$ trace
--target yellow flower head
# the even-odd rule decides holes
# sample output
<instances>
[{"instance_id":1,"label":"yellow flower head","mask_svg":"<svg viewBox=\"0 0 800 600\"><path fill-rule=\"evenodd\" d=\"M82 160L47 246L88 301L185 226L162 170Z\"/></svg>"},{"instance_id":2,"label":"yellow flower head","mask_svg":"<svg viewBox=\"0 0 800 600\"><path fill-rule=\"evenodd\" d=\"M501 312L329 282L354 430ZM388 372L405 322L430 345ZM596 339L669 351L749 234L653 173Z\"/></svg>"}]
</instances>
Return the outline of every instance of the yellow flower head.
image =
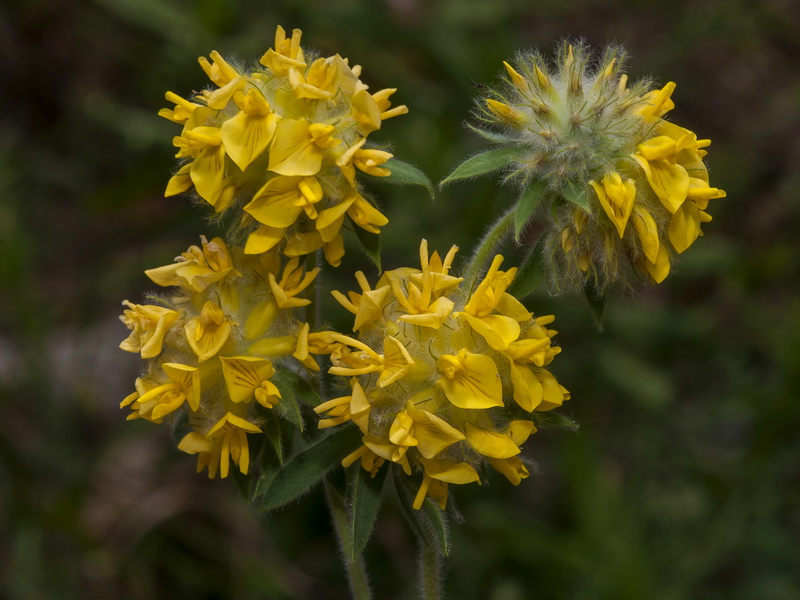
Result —
<instances>
[{"instance_id":1,"label":"yellow flower head","mask_svg":"<svg viewBox=\"0 0 800 600\"><path fill-rule=\"evenodd\" d=\"M286 261L274 252L253 256L245 254L242 248L230 248L218 237L209 242L203 236L201 246L192 246L172 264L146 272L155 283L171 290L165 297L154 297L162 306L124 303L127 308L120 320L132 331L120 348L140 354L146 361L144 373L136 382L136 391L123 400L120 407L130 409L129 418L141 418L158 423L169 421L174 425L185 419L192 428L178 447L189 453L198 455L198 471L207 468L210 477L227 477L231 461L246 475L249 463L248 434L260 432L260 424L271 417L273 407L281 411L282 393L273 379L279 369L319 368L308 350L321 353L336 343L324 333L309 334L309 324L300 322L294 313L311 302L301 296L317 276L318 268L306 273L297 258Z\"/></svg>"},{"instance_id":2,"label":"yellow flower head","mask_svg":"<svg viewBox=\"0 0 800 600\"><path fill-rule=\"evenodd\" d=\"M216 51L198 61L213 85L188 101L169 91L166 97L175 107L162 109L159 114L184 128L173 140L183 163L167 185L167 197L192 190L218 212L243 211L234 219L247 238L245 253L258 254L282 247L292 256L301 256L323 247L330 264L338 264L344 251L339 231L345 219L375 234L388 221L362 194L356 175L360 172L379 177L391 175L385 163L393 156L386 151L366 146L369 134L381 128L382 121L408 112L405 106L389 107L394 88L371 93L360 78L360 67L352 67L342 56L317 57L301 48L301 30L294 30L290 37L279 25L273 46L262 56L256 68L244 69L229 63Z\"/></svg>"},{"instance_id":3,"label":"yellow flower head","mask_svg":"<svg viewBox=\"0 0 800 600\"><path fill-rule=\"evenodd\" d=\"M529 474L518 457L522 443L534 432L534 412L559 407L569 396L547 368L560 349L551 342L556 332L547 328L553 317L535 317L506 291L517 270L501 271L502 257L497 256L485 277L471 294L460 288L461 279L448 274L457 248L453 247L443 260L436 252L429 256L427 242L421 242L421 269L403 268L385 272L373 289L361 273L356 274L361 292L333 293L338 302L355 315L357 338L334 333L328 334L333 343L324 350L331 358L330 374L349 378L350 393L315 408L322 417L319 427L332 427L352 420L362 432L364 446L342 461L347 466L360 459L362 468L374 474L385 461L397 463L407 474L420 473L422 477L414 508L419 508L427 496L444 506L448 485L480 481L477 468L484 461L516 484Z\"/></svg>"},{"instance_id":4,"label":"yellow flower head","mask_svg":"<svg viewBox=\"0 0 800 600\"><path fill-rule=\"evenodd\" d=\"M620 48L608 48L601 57L593 57L586 45L565 43L549 65L538 53L524 55L513 65L504 62L507 78L504 84L479 101L484 123L493 131L487 133L497 144L506 144L514 153L508 164L509 177L520 180L524 195L536 194L537 214L552 216L543 241L542 254L551 281L557 292L592 287L601 294L611 283L626 283L631 269L657 283L668 275L671 262L702 234L701 224L712 220L705 211L710 200L725 197L725 192L711 186L703 159L710 141L700 139L692 132L663 119L676 106L671 98L677 86L672 81L656 90L648 80L630 84L624 72L625 54Z\"/></svg>"}]
</instances>

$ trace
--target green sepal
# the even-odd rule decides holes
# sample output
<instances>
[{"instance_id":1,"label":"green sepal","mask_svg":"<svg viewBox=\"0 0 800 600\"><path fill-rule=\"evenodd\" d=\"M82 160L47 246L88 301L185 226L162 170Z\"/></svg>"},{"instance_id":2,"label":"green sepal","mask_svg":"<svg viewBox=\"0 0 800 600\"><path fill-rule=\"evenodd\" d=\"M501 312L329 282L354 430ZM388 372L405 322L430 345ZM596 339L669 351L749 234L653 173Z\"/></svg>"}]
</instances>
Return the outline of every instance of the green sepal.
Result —
<instances>
[{"instance_id":1,"label":"green sepal","mask_svg":"<svg viewBox=\"0 0 800 600\"><path fill-rule=\"evenodd\" d=\"M417 167L409 163L400 160L396 158L392 158L380 166L391 170L391 175L384 177L376 177L374 178L389 183L399 185L417 185L425 188L433 199L435 192L435 187L426 174Z\"/></svg>"},{"instance_id":2,"label":"green sepal","mask_svg":"<svg viewBox=\"0 0 800 600\"><path fill-rule=\"evenodd\" d=\"M579 423L572 418L550 411L544 412L536 412L532 413L533 420L537 428L557 428L566 429L572 431L578 431L580 427Z\"/></svg>"},{"instance_id":3,"label":"green sepal","mask_svg":"<svg viewBox=\"0 0 800 600\"><path fill-rule=\"evenodd\" d=\"M592 314L594 323L598 332L603 332L603 320L605 308L605 296L597 291L594 285L588 282L584 289L584 294Z\"/></svg>"},{"instance_id":4,"label":"green sepal","mask_svg":"<svg viewBox=\"0 0 800 600\"><path fill-rule=\"evenodd\" d=\"M542 240L533 247L520 265L513 281L507 290L509 294L519 299L521 299L531 294L541 283L545 278L542 251Z\"/></svg>"},{"instance_id":5,"label":"green sepal","mask_svg":"<svg viewBox=\"0 0 800 600\"><path fill-rule=\"evenodd\" d=\"M351 221L352 226L362 250L367 257L376 267L379 273L381 272L381 261L380 238L380 234L374 234L363 229Z\"/></svg>"},{"instance_id":6,"label":"green sepal","mask_svg":"<svg viewBox=\"0 0 800 600\"><path fill-rule=\"evenodd\" d=\"M325 437L313 444L284 464L268 485L259 485L258 507L262 511L272 510L281 507L303 495L312 488L333 468L346 456L357 448L361 441L361 432L354 425L346 425L334 433Z\"/></svg>"},{"instance_id":7,"label":"green sepal","mask_svg":"<svg viewBox=\"0 0 800 600\"><path fill-rule=\"evenodd\" d=\"M281 392L280 402L272 409L280 416L295 425L301 432L306 429L300 407L301 401L312 406L318 405L321 401L319 396L301 376L285 369L278 370L270 379Z\"/></svg>"},{"instance_id":8,"label":"green sepal","mask_svg":"<svg viewBox=\"0 0 800 600\"><path fill-rule=\"evenodd\" d=\"M464 161L439 184L440 189L441 188L453 181L472 178L487 173L500 169L520 160L527 149L519 147L503 147L489 150L471 157Z\"/></svg>"},{"instance_id":9,"label":"green sepal","mask_svg":"<svg viewBox=\"0 0 800 600\"><path fill-rule=\"evenodd\" d=\"M350 508L349 533L350 541L351 559L355 560L363 551L366 546L373 531L380 507L381 494L389 467L379 469L374 478L361 467L359 461L353 466L347 469L348 487L348 504Z\"/></svg>"},{"instance_id":10,"label":"green sepal","mask_svg":"<svg viewBox=\"0 0 800 600\"><path fill-rule=\"evenodd\" d=\"M415 493L409 486L409 479L400 468L394 467L393 472L395 486L398 492L398 500L400 509L414 533L419 545L427 547L434 551L441 556L448 556L451 545L449 526L446 514L437 504L427 497L419 510L412 509Z\"/></svg>"},{"instance_id":11,"label":"green sepal","mask_svg":"<svg viewBox=\"0 0 800 600\"><path fill-rule=\"evenodd\" d=\"M513 143L513 139L508 136L488 130L482 129L469 124L468 123L467 128L488 141L499 144L506 144Z\"/></svg>"},{"instance_id":12,"label":"green sepal","mask_svg":"<svg viewBox=\"0 0 800 600\"><path fill-rule=\"evenodd\" d=\"M514 228L515 241L519 242L521 232L529 221L539 204L545 191L545 184L541 182L536 181L522 191L516 205Z\"/></svg>"},{"instance_id":13,"label":"green sepal","mask_svg":"<svg viewBox=\"0 0 800 600\"><path fill-rule=\"evenodd\" d=\"M564 199L577 206L587 212L591 211L587 194L586 185L577 186L568 183L564 188L562 195Z\"/></svg>"}]
</instances>

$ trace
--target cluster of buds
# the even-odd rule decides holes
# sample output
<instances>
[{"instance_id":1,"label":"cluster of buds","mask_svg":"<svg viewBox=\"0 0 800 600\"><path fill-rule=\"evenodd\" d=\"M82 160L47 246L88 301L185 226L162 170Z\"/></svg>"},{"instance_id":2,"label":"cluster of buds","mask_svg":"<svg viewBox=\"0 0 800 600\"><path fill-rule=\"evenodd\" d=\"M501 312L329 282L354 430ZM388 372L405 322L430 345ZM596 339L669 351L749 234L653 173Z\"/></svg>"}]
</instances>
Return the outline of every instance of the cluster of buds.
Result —
<instances>
[{"instance_id":1,"label":"cluster of buds","mask_svg":"<svg viewBox=\"0 0 800 600\"><path fill-rule=\"evenodd\" d=\"M503 474L515 485L530 474L519 456L521 444L536 430L532 412L549 410L561 405L570 395L546 368L561 350L551 342L556 332L547 328L553 316L534 317L519 301L506 292L517 270L499 271L503 258L497 255L484 279L471 294L461 287L462 278L448 274L457 249L454 245L443 260L436 251L430 256L424 239L420 248L421 269L403 268L385 272L373 290L362 273L356 274L361 290L347 295L333 291L334 297L355 316L355 337L329 332L324 352L331 355L331 374L347 378L349 393L321 404L315 410L324 417L319 424L322 429L351 421L361 429L363 446L343 460L344 467L357 462L374 476L386 460L398 464L409 475L421 471L422 482L413 505L418 510L427 496L445 507L449 484L479 483L481 466L486 463Z\"/></svg>"},{"instance_id":2,"label":"cluster of buds","mask_svg":"<svg viewBox=\"0 0 800 600\"><path fill-rule=\"evenodd\" d=\"M128 419L142 418L157 423L168 421L175 425L184 415L191 430L180 442L179 449L198 456L198 472L207 467L209 477L228 477L231 460L246 475L250 461L247 434L261 432L266 413L281 402L281 392L271 380L277 368L299 368L299 362L313 369L319 368L309 352L309 325L296 319L295 310L311 303L299 295L315 280L317 269L305 273L296 257L282 267L280 257L273 252L248 257L240 248L229 249L220 237L209 241L201 237L202 246L192 246L169 265L145 272L154 283L169 290L162 295L151 299L156 304L138 305L125 301L126 309L120 319L132 331L120 346L124 350L140 354L146 363L143 373L135 382L135 391L122 401L121 406L131 409Z\"/></svg>"},{"instance_id":3,"label":"cluster of buds","mask_svg":"<svg viewBox=\"0 0 800 600\"><path fill-rule=\"evenodd\" d=\"M166 188L167 197L192 190L221 214L236 208L235 224L246 254L258 254L278 248L287 256L296 258L322 248L329 263L338 266L345 251L340 230L347 216L354 225L376 234L388 221L367 199L355 176L358 170L374 176L389 176L390 170L382 165L393 156L384 150L366 147L367 136L380 128L383 120L408 112L406 106L389 107L394 88L371 93L359 77L361 69L340 56L314 57L300 46L301 30L294 30L290 39L279 25L274 44L251 69L231 65L216 51L198 61L214 86L188 100L168 91L165 98L176 105L158 114L184 127L173 142L183 163Z\"/></svg>"},{"instance_id":4,"label":"cluster of buds","mask_svg":"<svg viewBox=\"0 0 800 600\"><path fill-rule=\"evenodd\" d=\"M550 278L558 292L591 287L602 293L609 284L626 281L627 264L656 283L663 281L676 254L682 253L702 234L701 224L712 219L705 211L710 200L725 197L725 192L711 186L703 159L710 140L699 138L692 132L662 119L674 106L671 97L676 85L672 82L657 90L646 80L631 85L623 72L625 53L612 47L598 60L582 45L563 44L551 66L538 54L521 54L514 66L504 62L508 77L501 89L494 90L480 109L482 120L494 130L485 134L498 144L518 150L509 168L509 177L518 181L524 190L536 185L541 191L540 210L553 220L544 237L543 251Z\"/></svg>"}]
</instances>

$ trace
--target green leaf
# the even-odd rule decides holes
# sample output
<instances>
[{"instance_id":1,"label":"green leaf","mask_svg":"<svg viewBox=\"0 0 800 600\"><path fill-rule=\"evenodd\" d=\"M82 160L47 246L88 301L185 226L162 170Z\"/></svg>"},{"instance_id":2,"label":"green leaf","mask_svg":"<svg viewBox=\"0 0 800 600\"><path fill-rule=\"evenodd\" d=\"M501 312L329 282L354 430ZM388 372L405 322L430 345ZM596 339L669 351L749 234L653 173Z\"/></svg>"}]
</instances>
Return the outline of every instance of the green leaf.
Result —
<instances>
[{"instance_id":1,"label":"green leaf","mask_svg":"<svg viewBox=\"0 0 800 600\"><path fill-rule=\"evenodd\" d=\"M350 479L349 491L350 519L351 558L355 560L363 551L372 533L379 512L381 493L389 468L380 469L374 478L357 463L355 466L347 471Z\"/></svg>"},{"instance_id":2,"label":"green leaf","mask_svg":"<svg viewBox=\"0 0 800 600\"><path fill-rule=\"evenodd\" d=\"M427 190L432 198L434 197L435 189L432 183L425 173L415 166L395 158L391 158L381 166L389 169L392 173L387 177L382 177L376 178L391 184L404 185L415 185L423 187Z\"/></svg>"},{"instance_id":3,"label":"green leaf","mask_svg":"<svg viewBox=\"0 0 800 600\"><path fill-rule=\"evenodd\" d=\"M446 514L430 499L425 500L420 510L413 509L413 502L416 494L410 487L409 477L404 474L400 468L393 468L395 485L398 491L400 509L417 538L418 544L422 546L427 546L442 556L447 556L450 550L450 534Z\"/></svg>"},{"instance_id":4,"label":"green leaf","mask_svg":"<svg viewBox=\"0 0 800 600\"><path fill-rule=\"evenodd\" d=\"M594 322L598 332L603 332L603 319L605 307L605 297L597 291L595 287L590 283L584 287L584 294L592 314Z\"/></svg>"},{"instance_id":5,"label":"green leaf","mask_svg":"<svg viewBox=\"0 0 800 600\"><path fill-rule=\"evenodd\" d=\"M270 379L279 390L281 394L280 402L275 406L274 410L282 417L297 426L301 432L305 430L305 426L300 408L300 401L309 391L319 398L315 393L300 375L285 369L279 369ZM320 402L315 402L314 406Z\"/></svg>"},{"instance_id":6,"label":"green leaf","mask_svg":"<svg viewBox=\"0 0 800 600\"><path fill-rule=\"evenodd\" d=\"M542 251L542 242L540 241L531 250L522 262L516 275L508 290L508 293L519 299L523 298L529 295L540 285L544 278L544 269Z\"/></svg>"},{"instance_id":7,"label":"green leaf","mask_svg":"<svg viewBox=\"0 0 800 600\"><path fill-rule=\"evenodd\" d=\"M567 184L562 195L568 201L588 212L591 211L586 191L586 186L575 186L571 184Z\"/></svg>"},{"instance_id":8,"label":"green leaf","mask_svg":"<svg viewBox=\"0 0 800 600\"><path fill-rule=\"evenodd\" d=\"M380 274L381 270L380 238L380 234L374 234L363 229L356 224L352 222L353 228L362 250L368 258L376 267Z\"/></svg>"},{"instance_id":9,"label":"green leaf","mask_svg":"<svg viewBox=\"0 0 800 600\"><path fill-rule=\"evenodd\" d=\"M440 182L439 187L441 188L453 181L470 178L494 171L507 166L512 163L519 160L525 152L525 149L518 147L503 147L486 151L467 159L457 167L453 172Z\"/></svg>"},{"instance_id":10,"label":"green leaf","mask_svg":"<svg viewBox=\"0 0 800 600\"><path fill-rule=\"evenodd\" d=\"M276 509L296 499L308 491L322 479L327 473L360 444L361 433L355 426L347 425L338 431L323 438L284 464L283 468L275 475L268 487L259 485L262 495L258 500L261 511Z\"/></svg>"},{"instance_id":11,"label":"green leaf","mask_svg":"<svg viewBox=\"0 0 800 600\"><path fill-rule=\"evenodd\" d=\"M540 202L544 193L545 188L545 184L537 181L532 184L522 192L517 202L515 215L514 230L515 240L518 242L523 229L532 216Z\"/></svg>"}]
</instances>

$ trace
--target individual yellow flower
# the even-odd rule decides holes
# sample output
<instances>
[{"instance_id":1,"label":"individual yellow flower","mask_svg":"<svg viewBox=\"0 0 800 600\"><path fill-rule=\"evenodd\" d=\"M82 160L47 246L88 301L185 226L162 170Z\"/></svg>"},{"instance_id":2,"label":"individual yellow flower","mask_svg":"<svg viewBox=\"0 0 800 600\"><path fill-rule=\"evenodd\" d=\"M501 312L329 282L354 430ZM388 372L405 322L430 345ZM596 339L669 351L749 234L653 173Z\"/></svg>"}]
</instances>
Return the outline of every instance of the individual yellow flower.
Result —
<instances>
[{"instance_id":1,"label":"individual yellow flower","mask_svg":"<svg viewBox=\"0 0 800 600\"><path fill-rule=\"evenodd\" d=\"M200 400L200 375L197 368L177 363L164 363L162 367L163 375L167 377L165 382L150 388L144 393L140 393L135 397L129 396L121 403L121 408L130 405L136 412L139 417L158 422L164 417L172 413L186 402L191 410L197 410Z\"/></svg>"},{"instance_id":2,"label":"individual yellow flower","mask_svg":"<svg viewBox=\"0 0 800 600\"><path fill-rule=\"evenodd\" d=\"M216 355L223 347L229 338L234 324L224 313L221 308L211 301L207 301L198 316L186 322L185 326L186 340L200 362L204 361Z\"/></svg>"},{"instance_id":3,"label":"individual yellow flower","mask_svg":"<svg viewBox=\"0 0 800 600\"><path fill-rule=\"evenodd\" d=\"M208 469L209 478L215 478L218 472L221 478L228 477L231 461L238 466L241 473L246 475L249 469L250 459L249 446L246 434L263 432L258 426L229 412L204 435L194 432L187 434L180 442L179 449L190 454L198 454L197 473L201 472L204 468Z\"/></svg>"},{"instance_id":4,"label":"individual yellow flower","mask_svg":"<svg viewBox=\"0 0 800 600\"><path fill-rule=\"evenodd\" d=\"M354 332L367 325L379 318L388 300L390 289L389 285L380 286L372 290L363 272L357 271L355 276L361 288L361 293L349 291L347 296L335 290L330 292L340 304L356 316L353 328Z\"/></svg>"},{"instance_id":5,"label":"individual yellow flower","mask_svg":"<svg viewBox=\"0 0 800 600\"><path fill-rule=\"evenodd\" d=\"M632 178L624 181L618 173L614 172L604 175L601 185L594 181L588 181L596 193L601 205L609 219L613 222L621 239L623 238L625 229L633 209L636 193L635 183Z\"/></svg>"},{"instance_id":6,"label":"individual yellow flower","mask_svg":"<svg viewBox=\"0 0 800 600\"><path fill-rule=\"evenodd\" d=\"M449 485L479 482L478 466L485 461L516 484L529 475L519 456L524 440L536 430L529 412L554 409L570 397L547 368L560 350L551 343L556 332L547 328L553 317L535 317L507 291L517 270L498 271L503 257L497 257L485 277L472 293L459 289L462 279L449 273L457 249L453 247L443 260L437 252L430 255L424 239L420 247L420 269L400 268L384 273L374 290L361 272L357 276L361 292L333 295L354 316L358 338L330 332L319 353L330 354L330 374L347 378L352 393L329 401L316 408L322 429L354 421L361 431L363 446L343 459L345 467L357 462L373 476L385 462L396 463L409 477L420 472L422 479L413 507L419 509L427 496L444 507ZM491 317L508 318L516 327L514 338L481 334L463 314L496 331ZM439 312L433 308L436 304L449 307Z\"/></svg>"},{"instance_id":7,"label":"individual yellow flower","mask_svg":"<svg viewBox=\"0 0 800 600\"><path fill-rule=\"evenodd\" d=\"M271 48L261 57L260 62L269 69L275 76L284 76L288 74L289 69L300 69L305 68L306 64L304 58L304 54L300 44L302 33L300 29L294 29L291 38L287 38L284 29L279 25L276 30L274 49Z\"/></svg>"},{"instance_id":8,"label":"individual yellow flower","mask_svg":"<svg viewBox=\"0 0 800 600\"><path fill-rule=\"evenodd\" d=\"M192 292L202 292L211 284L219 282L230 276L234 276L238 274L233 265L230 253L224 241L220 237L213 238L210 242L206 240L205 236L201 236L202 247L192 246L176 258L173 264L145 271L146 275L156 284L164 287L177 286Z\"/></svg>"},{"instance_id":9,"label":"individual yellow flower","mask_svg":"<svg viewBox=\"0 0 800 600\"><path fill-rule=\"evenodd\" d=\"M497 255L493 261L487 274L461 312L457 312L455 316L465 320L478 333L483 336L487 343L495 350L503 350L520 335L520 323L529 320L532 316L519 301L506 292L518 269L513 268L506 272L498 271L504 257Z\"/></svg>"},{"instance_id":10,"label":"individual yellow flower","mask_svg":"<svg viewBox=\"0 0 800 600\"><path fill-rule=\"evenodd\" d=\"M140 352L143 359L153 358L161 353L162 345L165 337L172 325L180 316L179 312L162 307L150 305L136 305L125 300L122 305L129 307L119 319L131 330L130 336L120 344L120 348L129 352Z\"/></svg>"}]
</instances>

